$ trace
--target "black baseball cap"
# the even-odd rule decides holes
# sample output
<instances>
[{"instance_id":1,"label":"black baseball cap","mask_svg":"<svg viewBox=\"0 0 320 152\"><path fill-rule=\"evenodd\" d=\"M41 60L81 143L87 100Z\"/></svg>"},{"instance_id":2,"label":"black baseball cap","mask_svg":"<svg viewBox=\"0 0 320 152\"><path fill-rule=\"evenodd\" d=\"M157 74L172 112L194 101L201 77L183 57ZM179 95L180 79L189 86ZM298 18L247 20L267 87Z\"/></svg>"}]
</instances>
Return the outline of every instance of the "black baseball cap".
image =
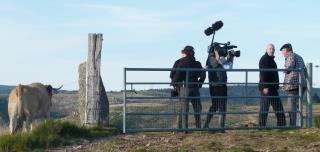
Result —
<instances>
[{"instance_id":1,"label":"black baseball cap","mask_svg":"<svg viewBox=\"0 0 320 152\"><path fill-rule=\"evenodd\" d=\"M281 52L283 50L281 49L288 48L291 52L292 50L292 45L289 43L287 43L283 45L280 49Z\"/></svg>"}]
</instances>

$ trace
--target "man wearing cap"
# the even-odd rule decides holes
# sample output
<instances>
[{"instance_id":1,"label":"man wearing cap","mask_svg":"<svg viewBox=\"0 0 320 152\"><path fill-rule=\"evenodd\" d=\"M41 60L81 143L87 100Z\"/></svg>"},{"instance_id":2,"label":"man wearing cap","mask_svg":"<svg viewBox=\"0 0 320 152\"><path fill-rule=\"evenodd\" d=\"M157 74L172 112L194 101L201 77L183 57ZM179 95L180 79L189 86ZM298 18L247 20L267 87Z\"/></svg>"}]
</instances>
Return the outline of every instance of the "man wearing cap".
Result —
<instances>
[{"instance_id":1,"label":"man wearing cap","mask_svg":"<svg viewBox=\"0 0 320 152\"><path fill-rule=\"evenodd\" d=\"M283 110L283 106L279 97L278 88L279 90L279 76L277 71L260 71L260 78L259 89L262 97L260 103L259 125L260 126L266 126L267 118L270 105L272 106L274 111L277 118L277 126L285 126L286 124L285 116ZM259 62L259 68L262 69L277 69L277 65L274 59L274 55L275 49L274 45L270 43L270 44L267 45L265 54L262 56Z\"/></svg>"},{"instance_id":2,"label":"man wearing cap","mask_svg":"<svg viewBox=\"0 0 320 152\"><path fill-rule=\"evenodd\" d=\"M302 92L301 96L303 96L305 88L306 88L306 70L303 58L299 55L293 52L292 45L289 43L282 45L281 50L283 55L285 58L285 69L287 69L288 70L283 73L285 73L284 84L283 89L287 92L289 97L288 100L290 111L289 109L290 126L296 126L297 114L299 110L298 100L299 92L299 78L302 88L301 92ZM294 71L291 69L296 69L296 70L300 69L303 71ZM299 75L300 72L300 77Z\"/></svg>"},{"instance_id":3,"label":"man wearing cap","mask_svg":"<svg viewBox=\"0 0 320 152\"><path fill-rule=\"evenodd\" d=\"M181 58L175 62L173 68L195 68L200 70L198 71L189 71L187 74L186 71L172 71L170 74L171 81L171 85L176 88L177 88L179 95L179 99L178 114L179 112L178 121L178 128L182 128L182 119L186 120L185 121L185 128L188 128L188 119L189 105L189 101L191 101L194 111L194 113L196 128L201 128L201 119L200 119L202 107L201 105L199 88L201 88L206 76L205 72L201 71L202 67L201 63L200 62L195 60L194 54L194 48L191 46L186 46L181 52L181 54L182 58ZM188 83L187 89L185 87L186 80L188 80L189 85ZM186 114L184 115L181 113L185 110ZM188 99L188 98L189 97L194 97L190 99ZM187 94L184 93L187 90ZM185 98L185 94L187 97L187 98ZM195 97L200 97L198 98L193 98ZM185 107L187 109L182 109ZM188 104L185 106L183 105Z\"/></svg>"},{"instance_id":4,"label":"man wearing cap","mask_svg":"<svg viewBox=\"0 0 320 152\"><path fill-rule=\"evenodd\" d=\"M205 123L204 128L208 128L214 112L219 112L219 120L220 128L224 128L226 115L225 113L227 109L227 72L225 71L210 71L208 72L209 76L209 83L210 81L209 89L211 97L212 104L209 109ZM220 56L218 52L219 47L216 48L215 47L213 53L209 53L206 64L207 69L232 69L233 65L233 61L234 57L233 56L229 56L225 57L224 56ZM208 49L209 51L211 46L209 46ZM232 51L234 50L230 50L228 51ZM221 131L224 132L224 130Z\"/></svg>"}]
</instances>

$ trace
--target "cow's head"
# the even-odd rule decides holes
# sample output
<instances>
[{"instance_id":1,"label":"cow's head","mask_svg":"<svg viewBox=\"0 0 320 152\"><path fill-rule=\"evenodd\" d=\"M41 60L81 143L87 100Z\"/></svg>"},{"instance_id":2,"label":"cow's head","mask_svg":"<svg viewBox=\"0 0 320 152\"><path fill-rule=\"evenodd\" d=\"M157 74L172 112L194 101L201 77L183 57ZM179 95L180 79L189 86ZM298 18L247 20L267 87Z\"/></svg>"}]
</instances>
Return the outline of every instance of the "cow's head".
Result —
<instances>
[{"instance_id":1,"label":"cow's head","mask_svg":"<svg viewBox=\"0 0 320 152\"><path fill-rule=\"evenodd\" d=\"M52 96L52 89L53 89L51 85L46 85L46 88L48 93L51 98Z\"/></svg>"},{"instance_id":2,"label":"cow's head","mask_svg":"<svg viewBox=\"0 0 320 152\"><path fill-rule=\"evenodd\" d=\"M54 88L50 85L45 85L48 93L50 97L51 98L53 94L54 93L55 93L63 87L63 85L58 88Z\"/></svg>"}]
</instances>

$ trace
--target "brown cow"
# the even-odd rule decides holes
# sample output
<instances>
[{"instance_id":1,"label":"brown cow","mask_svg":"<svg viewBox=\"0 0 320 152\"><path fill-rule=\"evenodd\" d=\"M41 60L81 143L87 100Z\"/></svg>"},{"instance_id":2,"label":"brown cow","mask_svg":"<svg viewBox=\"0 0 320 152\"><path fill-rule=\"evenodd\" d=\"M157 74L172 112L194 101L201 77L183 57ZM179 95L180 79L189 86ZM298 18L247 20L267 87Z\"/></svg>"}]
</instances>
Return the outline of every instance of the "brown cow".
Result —
<instances>
[{"instance_id":1,"label":"brown cow","mask_svg":"<svg viewBox=\"0 0 320 152\"><path fill-rule=\"evenodd\" d=\"M25 129L28 131L32 130L32 123L35 118L49 118L50 114L50 108L52 103L51 100L53 91L59 90L62 86L60 88L56 89L49 85L44 85L40 83L33 83L29 85L19 85L12 90L9 96L8 104L9 126L11 134L15 132L23 127L23 123L25 122Z\"/></svg>"}]
</instances>

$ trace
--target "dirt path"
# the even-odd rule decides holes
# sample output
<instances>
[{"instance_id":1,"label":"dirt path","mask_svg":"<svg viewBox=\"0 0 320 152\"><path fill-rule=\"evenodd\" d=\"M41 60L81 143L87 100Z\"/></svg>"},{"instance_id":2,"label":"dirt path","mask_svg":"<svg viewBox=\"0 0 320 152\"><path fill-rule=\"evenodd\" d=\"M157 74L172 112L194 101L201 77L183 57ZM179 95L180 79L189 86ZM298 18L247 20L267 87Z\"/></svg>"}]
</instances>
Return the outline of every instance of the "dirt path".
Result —
<instances>
[{"instance_id":1,"label":"dirt path","mask_svg":"<svg viewBox=\"0 0 320 152\"><path fill-rule=\"evenodd\" d=\"M96 152L105 151L124 152L131 151L135 152L152 151L168 151L166 152L175 151L186 151L190 152L203 151L203 152L210 151L256 151L260 152L285 151L289 151L298 152L302 151L309 152L320 152L320 129L314 129L308 130L302 129L300 130L291 130L281 131L277 130L267 131L230 131L226 133L197 132L191 133L143 133L120 135L93 141L83 141L81 144L75 145L60 149L52 150L56 152L61 151L92 151Z\"/></svg>"}]
</instances>

